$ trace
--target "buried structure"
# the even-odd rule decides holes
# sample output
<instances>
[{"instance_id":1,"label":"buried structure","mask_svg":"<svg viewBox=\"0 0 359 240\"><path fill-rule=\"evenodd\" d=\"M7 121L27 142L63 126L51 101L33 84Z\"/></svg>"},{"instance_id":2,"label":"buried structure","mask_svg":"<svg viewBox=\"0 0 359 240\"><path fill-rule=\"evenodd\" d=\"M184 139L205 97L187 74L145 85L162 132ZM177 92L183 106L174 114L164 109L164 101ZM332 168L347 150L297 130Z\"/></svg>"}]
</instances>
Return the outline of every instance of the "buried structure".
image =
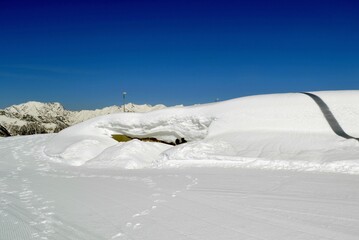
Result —
<instances>
[{"instance_id":1,"label":"buried structure","mask_svg":"<svg viewBox=\"0 0 359 240\"><path fill-rule=\"evenodd\" d=\"M44 148L44 153L56 161L78 166L133 168L198 165L217 166L263 167L273 169L299 169L311 171L317 170L335 172L359 172L358 158L359 154L359 142L354 139L347 139L335 134L318 107L307 95L297 93L244 97L222 102L186 107L174 107L147 113L119 113L95 118L66 129L55 135ZM342 128L351 136L359 136L359 106L355 103L359 102L359 91L315 92L326 103Z\"/></svg>"},{"instance_id":2,"label":"buried structure","mask_svg":"<svg viewBox=\"0 0 359 240\"><path fill-rule=\"evenodd\" d=\"M183 138L174 140L176 141L174 142L167 142L156 139L157 138L147 137L143 138L133 137L126 136L126 135L125 135L116 134L112 135L112 138L119 142L127 142L135 139L146 142L155 142L172 145L177 145L182 144L188 142Z\"/></svg>"}]
</instances>

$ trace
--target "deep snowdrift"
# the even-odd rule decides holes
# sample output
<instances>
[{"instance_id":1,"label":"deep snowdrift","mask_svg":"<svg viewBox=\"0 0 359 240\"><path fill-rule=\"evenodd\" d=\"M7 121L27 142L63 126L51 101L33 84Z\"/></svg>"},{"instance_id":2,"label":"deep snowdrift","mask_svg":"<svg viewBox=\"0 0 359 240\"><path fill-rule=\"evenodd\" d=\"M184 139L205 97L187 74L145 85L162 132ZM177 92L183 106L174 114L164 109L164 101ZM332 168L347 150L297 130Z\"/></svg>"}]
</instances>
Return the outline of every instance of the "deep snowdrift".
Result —
<instances>
[{"instance_id":1,"label":"deep snowdrift","mask_svg":"<svg viewBox=\"0 0 359 240\"><path fill-rule=\"evenodd\" d=\"M246 167L277 168L317 171L330 171L352 173L359 173L359 142L355 139L346 139L335 134L317 104L307 95L300 93L289 93L245 97L222 102L188 107L175 107L147 113L122 113L99 117L74 126L64 130L52 138L43 151L54 160L74 165L83 165L91 167L110 167L131 168L180 166L189 165L212 165ZM345 132L350 136L359 137L359 91L335 91L331 92L313 92L327 104L337 121ZM125 143L118 143L110 137L114 134L122 134L131 137L145 138L150 137L167 142L173 142L177 139L183 138L189 142L176 146L171 146L160 143L145 143L135 140Z\"/></svg>"}]
</instances>

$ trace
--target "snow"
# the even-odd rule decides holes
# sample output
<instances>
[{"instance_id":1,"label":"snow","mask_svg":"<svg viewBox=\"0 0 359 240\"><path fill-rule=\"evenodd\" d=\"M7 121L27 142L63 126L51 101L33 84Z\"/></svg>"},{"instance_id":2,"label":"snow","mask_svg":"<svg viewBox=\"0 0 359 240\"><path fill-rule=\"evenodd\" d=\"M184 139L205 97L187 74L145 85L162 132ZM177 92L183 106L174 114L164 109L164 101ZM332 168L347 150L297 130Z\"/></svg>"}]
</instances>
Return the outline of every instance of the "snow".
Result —
<instances>
[{"instance_id":1,"label":"snow","mask_svg":"<svg viewBox=\"0 0 359 240\"><path fill-rule=\"evenodd\" d=\"M299 93L287 93L245 97L222 102L187 107L179 106L146 113L119 113L95 118L64 130L48 142L43 151L55 161L78 166L95 166L89 163L96 163L97 167L139 168L143 167L166 168L196 166L208 167L213 166L251 168L282 169L304 171L335 172L359 174L359 141L354 139L346 139L336 135L331 128L317 105L309 96ZM344 130L350 135L359 137L359 91L333 91L331 92L313 92L325 101ZM177 139L184 138L188 143L176 146L160 149L156 143L149 143L139 146L137 141L121 145L110 137L114 134L121 134L136 138L146 138L150 137L167 142L173 142ZM144 154L150 156L144 165L143 158ZM135 147L145 149L142 151L133 151Z\"/></svg>"},{"instance_id":2,"label":"snow","mask_svg":"<svg viewBox=\"0 0 359 240\"><path fill-rule=\"evenodd\" d=\"M9 107L4 110L9 113L22 115L24 114L36 117L41 116L49 116L54 117L56 116L58 112L63 112L65 111L63 107L60 103L49 103L45 104L40 102L33 101L29 101L29 102L23 104L15 105Z\"/></svg>"},{"instance_id":3,"label":"snow","mask_svg":"<svg viewBox=\"0 0 359 240\"><path fill-rule=\"evenodd\" d=\"M45 103L34 101L30 101L25 103L11 106L3 110L9 115L13 115L17 116L28 115L33 117L38 120L39 116L46 118L49 117L64 117L67 123L73 124L81 122L98 116L110 114L119 112L123 111L123 106L112 106L94 110L89 110L73 111L65 110L63 106L59 102L49 103ZM131 103L125 104L125 110L133 112L145 112L162 109L167 107L164 105L160 104L153 106L145 104L141 105Z\"/></svg>"},{"instance_id":4,"label":"snow","mask_svg":"<svg viewBox=\"0 0 359 240\"><path fill-rule=\"evenodd\" d=\"M98 116L106 115L121 112L123 111L123 106L112 106L110 107L106 107L102 109L91 110L87 110L75 111L70 114L69 122L73 124L79 123ZM160 104L153 106L145 104L141 105L134 104L132 103L128 103L130 104L125 104L125 107L126 111L133 112L145 112L157 110L165 108L167 106Z\"/></svg>"},{"instance_id":5,"label":"snow","mask_svg":"<svg viewBox=\"0 0 359 240\"><path fill-rule=\"evenodd\" d=\"M27 123L26 121L20 120L16 118L13 118L2 115L0 115L0 122L4 124L4 123L9 126L15 125L20 126L26 125Z\"/></svg>"},{"instance_id":6,"label":"snow","mask_svg":"<svg viewBox=\"0 0 359 240\"><path fill-rule=\"evenodd\" d=\"M335 116L339 123L346 132L350 135L354 135L355 137L359 137L358 131L359 127L358 117L359 115L358 98L358 91L334 91L330 92L321 92L318 94L327 104L335 115Z\"/></svg>"},{"instance_id":7,"label":"snow","mask_svg":"<svg viewBox=\"0 0 359 240\"><path fill-rule=\"evenodd\" d=\"M102 109L74 111L67 110L59 103L44 103L33 101L25 103L11 106L3 110L0 110L0 123L9 130L12 135L21 135L23 131L18 131L19 128L30 123L35 123L39 128L43 127L48 133L52 133L60 127L62 129L68 125L73 125L98 116L106 115L121 112L123 111L123 106L114 106L106 107ZM146 112L165 108L167 107L161 104L153 106L145 104L141 105L130 103L125 105L126 111L135 112Z\"/></svg>"},{"instance_id":8,"label":"snow","mask_svg":"<svg viewBox=\"0 0 359 240\"><path fill-rule=\"evenodd\" d=\"M177 240L189 239L204 240L233 239L300 240L329 239L357 240L359 236L359 178L359 143L357 139L346 139L335 134L319 108L309 96L297 93L245 97L222 102L187 107L179 106L146 113L120 113L97 117L54 134L0 138L0 240L38 239L61 239ZM336 91L332 92L313 92L324 100L347 135L359 137L359 91ZM112 138L112 134L122 134L137 138L156 138L163 141L172 142L183 137L188 142L175 146L157 142L146 142L135 139L128 142L117 142ZM35 112L40 108L32 108L31 112Z\"/></svg>"},{"instance_id":9,"label":"snow","mask_svg":"<svg viewBox=\"0 0 359 240\"><path fill-rule=\"evenodd\" d=\"M170 148L170 146L166 144L161 143L157 143L143 142L138 140L134 140L129 142L123 143L119 143L113 146L106 149L100 154L96 157L86 162L86 167L97 168L114 168L135 169L139 169L147 167L151 167L153 163L157 160L158 155L164 151Z\"/></svg>"},{"instance_id":10,"label":"snow","mask_svg":"<svg viewBox=\"0 0 359 240\"><path fill-rule=\"evenodd\" d=\"M258 169L200 167L176 168L150 168L126 170L119 168L100 168L95 164L91 167L85 167L91 160L81 167L50 161L43 151L47 142L57 135L56 134L4 138L0 139L0 240L45 239L61 240L66 239L89 240L114 239L125 240L177 240L190 239L203 240L236 239L297 240L332 239L355 240L359 238L359 180L357 175L345 174L295 171L278 171ZM120 154L119 161L124 163L125 152L134 157L129 151L138 151L145 155L151 143L132 141L106 150L109 155ZM219 145L218 151L226 152L227 144ZM207 146L207 155L215 153ZM103 158L109 164L114 164L111 159ZM161 152L160 145L156 144Z\"/></svg>"}]
</instances>

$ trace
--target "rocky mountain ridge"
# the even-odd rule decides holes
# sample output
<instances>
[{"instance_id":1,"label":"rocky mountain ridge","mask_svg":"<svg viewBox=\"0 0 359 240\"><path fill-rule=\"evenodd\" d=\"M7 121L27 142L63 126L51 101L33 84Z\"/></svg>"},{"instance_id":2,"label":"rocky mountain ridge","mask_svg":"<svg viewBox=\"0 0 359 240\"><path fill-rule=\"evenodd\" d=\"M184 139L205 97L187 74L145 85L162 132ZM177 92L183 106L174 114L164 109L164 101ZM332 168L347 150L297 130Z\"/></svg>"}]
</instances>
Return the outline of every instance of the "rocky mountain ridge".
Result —
<instances>
[{"instance_id":1,"label":"rocky mountain ridge","mask_svg":"<svg viewBox=\"0 0 359 240\"><path fill-rule=\"evenodd\" d=\"M17 135L26 135L58 132L70 126L87 120L91 118L103 115L123 112L123 106L114 106L106 107L102 109L74 111L64 109L64 107L59 103L44 103L32 101L25 103L11 106L4 109L0 109L0 136ZM126 112L146 112L165 108L166 106L160 104L153 106L147 104L139 105L130 103L125 105Z\"/></svg>"}]
</instances>

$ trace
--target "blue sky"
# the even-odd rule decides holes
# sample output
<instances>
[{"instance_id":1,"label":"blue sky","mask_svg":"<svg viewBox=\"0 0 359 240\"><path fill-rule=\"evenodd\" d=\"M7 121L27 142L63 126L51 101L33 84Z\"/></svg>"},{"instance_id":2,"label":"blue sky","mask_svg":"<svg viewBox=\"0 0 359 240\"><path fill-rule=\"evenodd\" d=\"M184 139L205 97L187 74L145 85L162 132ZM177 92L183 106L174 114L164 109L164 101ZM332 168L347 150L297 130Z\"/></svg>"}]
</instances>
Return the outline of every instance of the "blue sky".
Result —
<instances>
[{"instance_id":1,"label":"blue sky","mask_svg":"<svg viewBox=\"0 0 359 240\"><path fill-rule=\"evenodd\" d=\"M164 104L168 105L204 103L213 101L217 98L222 100L255 94L323 90L359 89L359 2L353 0L327 1L274 1L255 0L249 1L185 1L108 1L21 1L0 1L0 108L32 100L63 103L68 109L92 109L122 103L121 91L128 91L128 100L135 103Z\"/></svg>"}]
</instances>

